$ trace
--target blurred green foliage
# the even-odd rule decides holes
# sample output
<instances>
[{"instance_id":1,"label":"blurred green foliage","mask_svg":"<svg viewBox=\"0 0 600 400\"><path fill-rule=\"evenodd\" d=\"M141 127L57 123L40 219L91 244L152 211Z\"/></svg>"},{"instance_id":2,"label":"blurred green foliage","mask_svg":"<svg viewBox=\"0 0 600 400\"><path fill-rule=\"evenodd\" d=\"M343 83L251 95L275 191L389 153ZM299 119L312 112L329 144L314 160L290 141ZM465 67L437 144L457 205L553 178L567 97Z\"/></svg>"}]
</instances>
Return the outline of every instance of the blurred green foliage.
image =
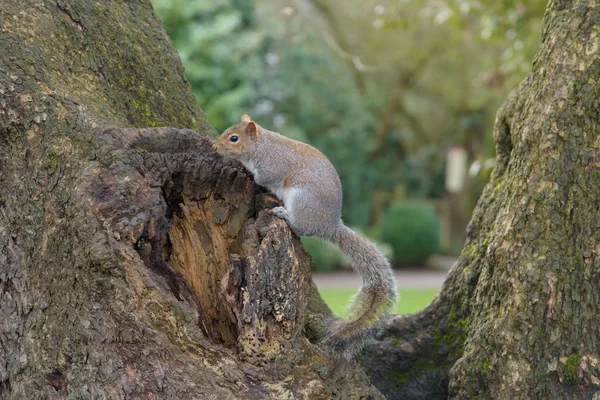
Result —
<instances>
[{"instance_id":1,"label":"blurred green foliage","mask_svg":"<svg viewBox=\"0 0 600 400\"><path fill-rule=\"evenodd\" d=\"M393 249L393 262L397 265L420 265L430 256L437 253L439 249L440 221L435 209L431 206L423 202L410 201L406 202L394 203L386 210L381 228L381 240L391 245Z\"/></svg>"},{"instance_id":2,"label":"blurred green foliage","mask_svg":"<svg viewBox=\"0 0 600 400\"><path fill-rule=\"evenodd\" d=\"M507 95L528 72L538 45L540 23L545 5L544 0L377 0L151 0L182 58L187 77L211 124L220 131L237 122L243 113L248 113L264 127L312 144L328 156L339 172L344 188L343 219L350 225L368 229L378 224L390 203L412 197L439 198L443 196L445 151L451 144L466 147L470 161L494 157L494 146L491 132L496 111ZM470 204L479 196L478 190L472 189Z\"/></svg>"}]
</instances>

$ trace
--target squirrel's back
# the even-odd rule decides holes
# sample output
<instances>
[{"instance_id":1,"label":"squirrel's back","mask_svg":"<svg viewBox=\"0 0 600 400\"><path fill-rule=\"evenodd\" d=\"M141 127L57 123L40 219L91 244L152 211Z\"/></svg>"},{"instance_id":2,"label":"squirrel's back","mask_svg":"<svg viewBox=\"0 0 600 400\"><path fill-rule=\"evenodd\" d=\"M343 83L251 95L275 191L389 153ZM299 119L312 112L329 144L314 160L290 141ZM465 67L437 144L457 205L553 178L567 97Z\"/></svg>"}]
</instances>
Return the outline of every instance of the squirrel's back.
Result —
<instances>
[{"instance_id":1,"label":"squirrel's back","mask_svg":"<svg viewBox=\"0 0 600 400\"><path fill-rule=\"evenodd\" d=\"M287 172L282 182L285 187L295 186L309 189L325 206L339 208L341 215L342 199L342 187L340 179L335 168L325 155L314 147L304 143L265 129L262 134L260 152L257 162L261 164L281 164L281 169ZM291 151L285 149L293 149Z\"/></svg>"}]
</instances>

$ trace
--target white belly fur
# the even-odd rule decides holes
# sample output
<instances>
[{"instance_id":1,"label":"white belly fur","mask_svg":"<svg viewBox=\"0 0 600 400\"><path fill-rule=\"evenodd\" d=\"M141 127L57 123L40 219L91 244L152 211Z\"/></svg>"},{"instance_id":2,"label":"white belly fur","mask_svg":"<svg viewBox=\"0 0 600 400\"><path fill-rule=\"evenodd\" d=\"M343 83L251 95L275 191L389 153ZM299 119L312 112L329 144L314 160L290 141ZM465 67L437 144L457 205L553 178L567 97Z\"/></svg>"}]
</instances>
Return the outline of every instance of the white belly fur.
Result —
<instances>
[{"instance_id":1,"label":"white belly fur","mask_svg":"<svg viewBox=\"0 0 600 400\"><path fill-rule=\"evenodd\" d=\"M269 188L275 195L278 198L284 203L284 207L286 208L288 212L292 213L293 200L300 190L297 188L279 186L275 188Z\"/></svg>"}]
</instances>

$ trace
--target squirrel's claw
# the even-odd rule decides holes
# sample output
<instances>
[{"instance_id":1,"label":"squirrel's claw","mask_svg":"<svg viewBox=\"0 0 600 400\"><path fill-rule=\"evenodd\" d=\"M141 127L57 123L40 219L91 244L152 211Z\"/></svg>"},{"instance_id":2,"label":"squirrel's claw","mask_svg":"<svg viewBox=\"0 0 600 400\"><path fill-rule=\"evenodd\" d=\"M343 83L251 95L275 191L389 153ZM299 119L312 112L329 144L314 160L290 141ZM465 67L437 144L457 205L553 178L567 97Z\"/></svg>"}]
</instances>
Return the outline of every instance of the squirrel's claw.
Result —
<instances>
[{"instance_id":1,"label":"squirrel's claw","mask_svg":"<svg viewBox=\"0 0 600 400\"><path fill-rule=\"evenodd\" d=\"M274 207L274 208L270 210L278 217L283 219L287 221L289 216L288 212L284 207L280 206L276 207Z\"/></svg>"}]
</instances>

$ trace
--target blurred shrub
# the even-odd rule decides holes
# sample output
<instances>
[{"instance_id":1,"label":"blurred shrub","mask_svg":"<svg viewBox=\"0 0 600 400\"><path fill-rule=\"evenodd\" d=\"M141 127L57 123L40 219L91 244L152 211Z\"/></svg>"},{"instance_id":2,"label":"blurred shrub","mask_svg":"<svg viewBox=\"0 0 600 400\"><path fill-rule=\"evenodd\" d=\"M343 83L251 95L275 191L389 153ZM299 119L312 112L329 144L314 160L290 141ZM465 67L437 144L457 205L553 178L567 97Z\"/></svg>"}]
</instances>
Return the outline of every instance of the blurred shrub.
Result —
<instances>
[{"instance_id":1,"label":"blurred shrub","mask_svg":"<svg viewBox=\"0 0 600 400\"><path fill-rule=\"evenodd\" d=\"M428 256L435 254L439 248L440 221L435 209L429 204L414 202L408 202L394 203L386 210L380 233L381 239L392 246L394 255L393 260L394 264L422 264Z\"/></svg>"}]
</instances>

